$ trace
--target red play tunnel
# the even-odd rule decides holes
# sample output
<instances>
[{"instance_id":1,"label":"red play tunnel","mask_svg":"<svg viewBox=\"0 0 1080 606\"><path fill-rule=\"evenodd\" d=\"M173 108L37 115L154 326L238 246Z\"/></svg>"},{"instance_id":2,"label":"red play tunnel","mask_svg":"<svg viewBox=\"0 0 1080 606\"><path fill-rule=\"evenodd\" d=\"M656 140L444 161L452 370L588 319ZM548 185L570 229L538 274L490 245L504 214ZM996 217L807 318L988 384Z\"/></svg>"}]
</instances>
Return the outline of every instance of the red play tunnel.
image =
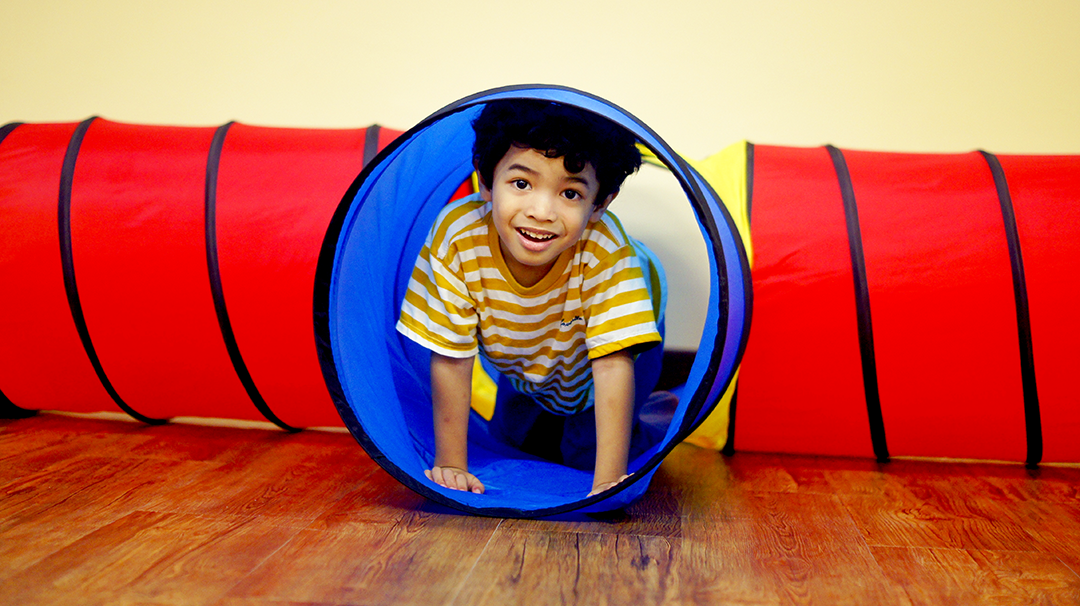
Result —
<instances>
[{"instance_id":1,"label":"red play tunnel","mask_svg":"<svg viewBox=\"0 0 1080 606\"><path fill-rule=\"evenodd\" d=\"M753 250L753 322L735 396L729 449L857 456L939 456L1024 461L1080 461L1080 401L1072 381L1080 362L1080 157L903 154L747 145L746 179ZM360 168L398 133L377 127L349 130L272 129L230 124L215 129L125 125L98 119L76 124L22 124L0 128L0 401L31 410L97 411L122 409L148 422L181 415L270 420L285 428L341 424L319 370L312 324L313 281L319 251L329 220Z\"/></svg>"},{"instance_id":2,"label":"red play tunnel","mask_svg":"<svg viewBox=\"0 0 1080 606\"><path fill-rule=\"evenodd\" d=\"M1075 384L1080 356L1080 157L995 156L981 152L953 155L875 153L823 148L749 146L750 217L753 248L754 317L736 398L734 448L744 450L865 456L935 456L1024 461L1080 461L1080 401Z\"/></svg>"},{"instance_id":3,"label":"red play tunnel","mask_svg":"<svg viewBox=\"0 0 1080 606\"><path fill-rule=\"evenodd\" d=\"M376 127L348 130L273 129L229 124L216 129L127 125L94 118L79 124L12 124L0 130L0 257L0 393L20 408L77 411L123 410L148 422L182 415L269 420L283 427L341 424L319 370L312 327L312 298L315 267L326 227L342 196L367 160L399 133Z\"/></svg>"}]
</instances>

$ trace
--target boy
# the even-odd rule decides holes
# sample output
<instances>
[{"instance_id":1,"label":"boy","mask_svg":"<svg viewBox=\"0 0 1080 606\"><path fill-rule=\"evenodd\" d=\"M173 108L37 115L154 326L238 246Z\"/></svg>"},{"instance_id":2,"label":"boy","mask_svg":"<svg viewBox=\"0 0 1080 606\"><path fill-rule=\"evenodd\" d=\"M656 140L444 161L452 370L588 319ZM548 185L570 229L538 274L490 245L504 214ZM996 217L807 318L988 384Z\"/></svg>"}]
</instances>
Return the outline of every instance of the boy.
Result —
<instances>
[{"instance_id":1,"label":"boy","mask_svg":"<svg viewBox=\"0 0 1080 606\"><path fill-rule=\"evenodd\" d=\"M439 216L417 261L396 330L432 351L431 374L436 455L427 478L447 488L483 493L483 483L468 471L467 437L473 363L479 352L501 373L495 413L489 427L493 435L524 451L580 468L593 468L592 496L626 479L629 454L648 447L634 425L642 394L635 394L635 354L661 342L651 291L661 291L657 272L643 273L638 244L627 236L616 218L606 211L626 177L638 169L641 160L632 135L620 127L582 110L539 100L507 100L488 103L473 124L477 137L472 156L480 180L480 194L450 203Z\"/></svg>"}]
</instances>

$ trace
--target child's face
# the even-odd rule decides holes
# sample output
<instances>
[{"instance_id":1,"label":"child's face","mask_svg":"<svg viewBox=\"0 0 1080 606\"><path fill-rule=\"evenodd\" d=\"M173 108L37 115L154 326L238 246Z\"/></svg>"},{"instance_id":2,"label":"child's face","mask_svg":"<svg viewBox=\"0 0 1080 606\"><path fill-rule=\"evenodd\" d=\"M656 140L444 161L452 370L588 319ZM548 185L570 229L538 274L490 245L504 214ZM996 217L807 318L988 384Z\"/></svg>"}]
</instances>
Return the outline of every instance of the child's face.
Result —
<instances>
[{"instance_id":1,"label":"child's face","mask_svg":"<svg viewBox=\"0 0 1080 606\"><path fill-rule=\"evenodd\" d=\"M491 190L481 184L481 194L485 200L492 202L494 224L499 235L502 255L514 277L522 286L533 286L545 276L562 253L578 241L591 221L598 220L615 195L611 193L599 208L593 205L599 185L591 163L578 173L570 173L565 169L563 157L549 158L534 149L512 146L494 169Z\"/></svg>"}]
</instances>

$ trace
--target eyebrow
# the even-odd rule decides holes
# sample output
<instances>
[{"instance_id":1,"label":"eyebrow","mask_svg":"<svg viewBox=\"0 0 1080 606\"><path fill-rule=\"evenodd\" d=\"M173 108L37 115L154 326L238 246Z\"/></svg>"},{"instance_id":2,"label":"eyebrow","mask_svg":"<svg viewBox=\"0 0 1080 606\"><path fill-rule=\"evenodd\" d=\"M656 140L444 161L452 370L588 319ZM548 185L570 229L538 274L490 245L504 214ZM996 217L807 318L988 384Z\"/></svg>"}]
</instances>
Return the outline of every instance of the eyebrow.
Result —
<instances>
[{"instance_id":1,"label":"eyebrow","mask_svg":"<svg viewBox=\"0 0 1080 606\"><path fill-rule=\"evenodd\" d=\"M538 175L539 172L529 167L519 163L515 163L507 167L507 171L518 170L531 175ZM571 174L566 178L568 180L579 183L586 187L590 187L592 183L589 179L579 176L576 174Z\"/></svg>"},{"instance_id":2,"label":"eyebrow","mask_svg":"<svg viewBox=\"0 0 1080 606\"><path fill-rule=\"evenodd\" d=\"M515 163L507 167L507 171L515 170L519 170L534 175L539 174L537 171L529 167L519 163Z\"/></svg>"}]
</instances>

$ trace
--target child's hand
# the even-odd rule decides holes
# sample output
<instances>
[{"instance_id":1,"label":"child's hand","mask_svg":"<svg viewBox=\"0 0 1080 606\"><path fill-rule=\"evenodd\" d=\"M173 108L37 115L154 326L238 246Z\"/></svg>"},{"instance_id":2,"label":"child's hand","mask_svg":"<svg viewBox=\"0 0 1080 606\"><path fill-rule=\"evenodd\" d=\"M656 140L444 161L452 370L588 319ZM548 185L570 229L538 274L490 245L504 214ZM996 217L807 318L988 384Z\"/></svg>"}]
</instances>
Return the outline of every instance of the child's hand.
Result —
<instances>
[{"instance_id":1,"label":"child's hand","mask_svg":"<svg viewBox=\"0 0 1080 606\"><path fill-rule=\"evenodd\" d=\"M477 494L483 494L485 489L483 485L477 477L462 469L456 467L444 466L434 466L432 469L424 471L427 478L444 487L454 490L468 491Z\"/></svg>"},{"instance_id":2,"label":"child's hand","mask_svg":"<svg viewBox=\"0 0 1080 606\"><path fill-rule=\"evenodd\" d=\"M594 484L591 492L587 495L589 497L607 490L619 484L630 476L630 474L626 474L617 480L598 483L600 484Z\"/></svg>"}]
</instances>

